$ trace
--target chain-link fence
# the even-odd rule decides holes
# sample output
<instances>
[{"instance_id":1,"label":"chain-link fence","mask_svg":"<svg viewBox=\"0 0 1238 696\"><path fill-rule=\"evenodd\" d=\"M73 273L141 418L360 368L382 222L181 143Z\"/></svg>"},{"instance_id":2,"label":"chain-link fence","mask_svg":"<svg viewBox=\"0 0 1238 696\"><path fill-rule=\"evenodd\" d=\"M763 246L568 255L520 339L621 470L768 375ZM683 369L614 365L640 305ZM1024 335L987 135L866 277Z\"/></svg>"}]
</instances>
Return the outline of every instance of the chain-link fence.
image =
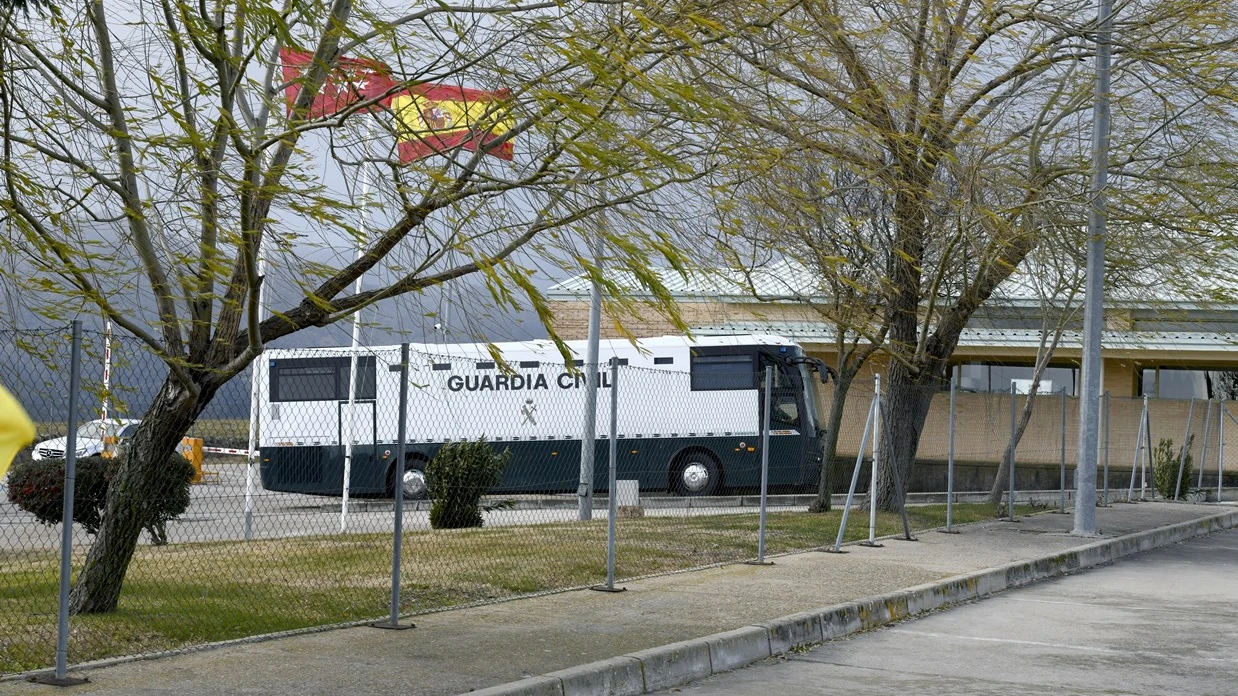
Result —
<instances>
[{"instance_id":1,"label":"chain-link fence","mask_svg":"<svg viewBox=\"0 0 1238 696\"><path fill-rule=\"evenodd\" d=\"M70 663L167 650L252 635L377 619L389 614L394 555L401 616L608 582L608 543L613 543L614 581L754 559L762 542L768 556L832 545L840 522L839 504L855 473L857 501L868 494L874 441L859 451L876 383L857 378L843 406L833 467L831 514L810 514L820 479L824 431L836 389L810 368L754 349L742 360L690 358L688 351L631 351L590 378L580 361L569 368L549 342L494 356L483 345L412 351L404 368L400 347L268 350L249 370L226 382L187 427L168 406L168 366L134 338L84 333L76 426L76 492L70 558L75 589L67 652ZM17 457L0 510L0 670L8 673L48 667L55 659L71 345L67 331L0 332L0 381L18 396L38 424L38 441ZM1054 502L1063 465L1073 477L1078 402L1068 396L961 393L935 390L918 398L930 404L908 479L898 483L912 502L945 502L941 493L952 485L958 501L986 499L1010 438L1012 402L1017 430L1028 398L1033 400L1016 452L1016 496L1038 489ZM1136 452L1175 439L1150 461L1162 470L1191 423L1189 488L1216 485L1216 465L1233 472L1234 447L1224 450L1220 419L1238 427L1223 405L1152 400L1145 419L1142 400L1112 398L1104 411L1112 500L1124 493ZM592 458L581 448L590 379L598 383ZM909 508L911 527L925 529L945 523L941 504ZM97 600L119 586L115 611L77 611L85 596ZM992 504L954 507L955 523L995 516ZM151 462L149 442L164 437L178 455ZM852 540L868 536L868 515L852 515L846 534ZM901 532L898 515L881 514L874 533ZM400 447L400 385L407 370L404 447ZM898 412L888 400L882 418ZM397 536L396 493L402 509Z\"/></svg>"}]
</instances>

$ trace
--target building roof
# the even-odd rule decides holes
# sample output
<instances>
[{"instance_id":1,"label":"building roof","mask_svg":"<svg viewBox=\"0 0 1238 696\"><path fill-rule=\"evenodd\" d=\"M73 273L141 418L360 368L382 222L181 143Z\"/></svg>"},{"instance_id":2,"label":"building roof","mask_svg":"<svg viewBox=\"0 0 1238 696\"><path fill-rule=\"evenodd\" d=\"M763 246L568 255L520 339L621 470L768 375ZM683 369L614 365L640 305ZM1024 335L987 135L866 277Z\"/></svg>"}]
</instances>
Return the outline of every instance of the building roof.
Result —
<instances>
[{"instance_id":1,"label":"building roof","mask_svg":"<svg viewBox=\"0 0 1238 696\"><path fill-rule=\"evenodd\" d=\"M711 300L727 303L749 303L757 301L828 300L820 294L819 280L811 270L794 261L780 260L754 270L747 278L737 271L726 269L694 270L685 275L672 268L654 269L654 273L675 298L681 301ZM1124 278L1124 286L1107 294L1106 306L1123 308L1172 306L1181 309L1200 308L1238 310L1238 282L1209 274L1194 278L1160 278L1144 273ZM1033 270L1022 269L996 289L992 301L1009 306L1040 306L1043 301L1042 277ZM579 300L589 298L591 283L586 273L559 282L549 289L547 297L557 300ZM648 295L635 275L628 272L610 271L606 277L638 298Z\"/></svg>"},{"instance_id":2,"label":"building roof","mask_svg":"<svg viewBox=\"0 0 1238 696\"><path fill-rule=\"evenodd\" d=\"M1102 343L1106 350L1171 350L1185 352L1212 352L1235 349L1238 345L1238 335L1208 332L1151 332L1107 330L1103 332ZM754 322L732 322L711 326L693 327L696 333L706 335L773 332L804 344L834 343L837 335L833 328L822 322L804 322L782 321ZM961 332L959 345L990 348L1026 348L1035 349L1040 345L1041 331L1033 329L968 329ZM1082 331L1065 331L1059 342L1059 349L1081 349L1083 341Z\"/></svg>"}]
</instances>

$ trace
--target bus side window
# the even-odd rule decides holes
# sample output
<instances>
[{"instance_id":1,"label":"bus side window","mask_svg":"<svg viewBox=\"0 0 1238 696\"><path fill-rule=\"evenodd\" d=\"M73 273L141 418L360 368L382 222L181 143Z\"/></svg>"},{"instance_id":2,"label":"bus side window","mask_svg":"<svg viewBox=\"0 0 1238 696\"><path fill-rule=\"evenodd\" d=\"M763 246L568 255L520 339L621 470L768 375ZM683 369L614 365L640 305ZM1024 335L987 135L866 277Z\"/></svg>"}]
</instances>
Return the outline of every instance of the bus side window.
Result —
<instances>
[{"instance_id":1,"label":"bus side window","mask_svg":"<svg viewBox=\"0 0 1238 696\"><path fill-rule=\"evenodd\" d=\"M700 355L694 354L691 358L691 391L716 390L744 390L756 388L753 356L748 354Z\"/></svg>"},{"instance_id":2,"label":"bus side window","mask_svg":"<svg viewBox=\"0 0 1238 696\"><path fill-rule=\"evenodd\" d=\"M349 398L349 380L352 360L348 357L331 357L327 358L297 358L272 361L270 368L270 402L282 402L345 400ZM359 356L357 360L357 380L356 399L376 399L376 364L374 356Z\"/></svg>"}]
</instances>

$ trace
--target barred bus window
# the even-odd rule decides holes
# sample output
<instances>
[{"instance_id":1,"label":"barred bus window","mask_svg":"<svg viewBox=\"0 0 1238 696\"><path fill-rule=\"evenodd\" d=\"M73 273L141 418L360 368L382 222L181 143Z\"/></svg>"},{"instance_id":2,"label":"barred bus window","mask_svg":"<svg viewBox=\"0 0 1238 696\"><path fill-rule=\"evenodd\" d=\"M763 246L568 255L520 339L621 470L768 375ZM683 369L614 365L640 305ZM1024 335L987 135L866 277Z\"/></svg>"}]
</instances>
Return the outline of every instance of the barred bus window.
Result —
<instances>
[{"instance_id":1,"label":"barred bus window","mask_svg":"<svg viewBox=\"0 0 1238 696\"><path fill-rule=\"evenodd\" d=\"M691 359L691 387L692 391L711 390L739 390L756 388L753 355L694 355Z\"/></svg>"},{"instance_id":2,"label":"barred bus window","mask_svg":"<svg viewBox=\"0 0 1238 696\"><path fill-rule=\"evenodd\" d=\"M349 380L351 369L351 358L345 356L328 358L285 359L272 362L270 372L270 401L275 402L348 400L349 396ZM359 400L371 400L376 398L376 364L374 356L362 356L357 359L357 386L355 398Z\"/></svg>"}]
</instances>

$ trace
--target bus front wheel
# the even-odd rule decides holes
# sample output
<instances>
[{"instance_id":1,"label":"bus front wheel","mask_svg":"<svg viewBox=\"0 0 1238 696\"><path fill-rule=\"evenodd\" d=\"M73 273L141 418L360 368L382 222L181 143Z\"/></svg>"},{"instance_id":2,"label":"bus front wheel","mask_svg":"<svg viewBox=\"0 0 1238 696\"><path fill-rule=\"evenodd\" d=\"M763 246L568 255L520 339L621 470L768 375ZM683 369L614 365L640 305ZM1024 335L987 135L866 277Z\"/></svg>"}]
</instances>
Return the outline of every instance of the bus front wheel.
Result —
<instances>
[{"instance_id":1,"label":"bus front wheel","mask_svg":"<svg viewBox=\"0 0 1238 696\"><path fill-rule=\"evenodd\" d=\"M427 461L419 457L409 457L405 463L402 474L397 483L393 466L390 486L394 497L398 484L398 488L405 500L424 500L428 498L428 487L425 472Z\"/></svg>"},{"instance_id":2,"label":"bus front wheel","mask_svg":"<svg viewBox=\"0 0 1238 696\"><path fill-rule=\"evenodd\" d=\"M671 488L680 496L707 496L717 494L722 482L722 470L715 456L710 452L702 450L692 450L678 456L672 469Z\"/></svg>"}]
</instances>

